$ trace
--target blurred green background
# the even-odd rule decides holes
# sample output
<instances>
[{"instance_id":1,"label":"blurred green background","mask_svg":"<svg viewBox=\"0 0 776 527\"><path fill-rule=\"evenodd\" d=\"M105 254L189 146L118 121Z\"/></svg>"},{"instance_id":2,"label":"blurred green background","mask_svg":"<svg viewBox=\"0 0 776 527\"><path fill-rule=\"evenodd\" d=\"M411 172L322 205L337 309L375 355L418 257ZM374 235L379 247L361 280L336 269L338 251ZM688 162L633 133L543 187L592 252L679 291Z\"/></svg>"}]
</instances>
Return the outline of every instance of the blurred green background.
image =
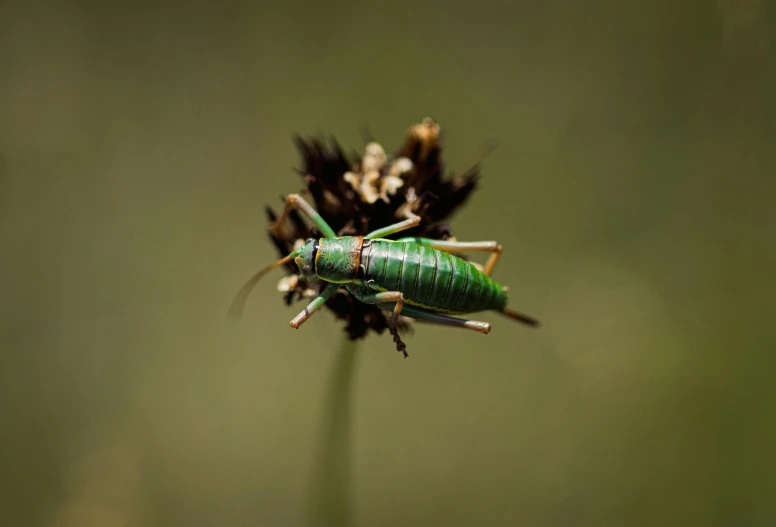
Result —
<instances>
[{"instance_id":1,"label":"blurred green background","mask_svg":"<svg viewBox=\"0 0 776 527\"><path fill-rule=\"evenodd\" d=\"M773 525L776 520L775 289L774 66L765 1L360 2L225 3L71 2L3 4L0 21L0 524L10 526L415 525ZM295 332L287 324L301 307L285 308L275 288L280 272L260 284L238 326L224 318L233 294L254 269L276 258L265 232L264 206L301 187L291 134L333 133L347 149L363 149L363 125L390 151L401 143L408 126L430 115L442 124L449 169L463 170L490 139L500 144L485 160L481 189L452 223L459 240L498 239L506 248L494 277L509 286L513 305L540 318L545 325L535 332L490 314L491 335L424 326L406 339L411 357L403 361L388 337L370 337L354 352L341 352L342 328L326 311Z\"/></svg>"}]
</instances>

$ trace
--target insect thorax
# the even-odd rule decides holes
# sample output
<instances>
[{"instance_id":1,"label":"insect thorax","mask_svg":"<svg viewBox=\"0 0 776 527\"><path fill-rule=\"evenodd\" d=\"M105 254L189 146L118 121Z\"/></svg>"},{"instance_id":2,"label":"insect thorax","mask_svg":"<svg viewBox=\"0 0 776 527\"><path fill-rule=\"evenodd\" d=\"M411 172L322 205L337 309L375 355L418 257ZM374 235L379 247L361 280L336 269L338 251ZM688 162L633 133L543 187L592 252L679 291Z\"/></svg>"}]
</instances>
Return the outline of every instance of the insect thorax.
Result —
<instances>
[{"instance_id":1,"label":"insect thorax","mask_svg":"<svg viewBox=\"0 0 776 527\"><path fill-rule=\"evenodd\" d=\"M348 283L357 279L359 272L359 266L361 262L361 250L364 243L363 236L349 237L322 238L319 243L319 247L315 261L317 276L322 280L333 283Z\"/></svg>"}]
</instances>

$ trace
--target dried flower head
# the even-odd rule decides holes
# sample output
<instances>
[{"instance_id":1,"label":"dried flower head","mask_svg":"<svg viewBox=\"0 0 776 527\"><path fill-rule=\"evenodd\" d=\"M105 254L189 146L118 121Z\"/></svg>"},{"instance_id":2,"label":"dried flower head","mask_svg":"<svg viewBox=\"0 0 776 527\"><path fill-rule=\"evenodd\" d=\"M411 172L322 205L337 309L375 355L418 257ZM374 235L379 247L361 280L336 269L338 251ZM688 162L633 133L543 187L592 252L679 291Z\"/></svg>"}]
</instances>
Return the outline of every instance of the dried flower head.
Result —
<instances>
[{"instance_id":1,"label":"dried flower head","mask_svg":"<svg viewBox=\"0 0 776 527\"><path fill-rule=\"evenodd\" d=\"M305 187L298 193L312 197L316 210L339 236L364 235L374 230L396 223L408 210L421 218L420 224L415 228L402 232L402 236L418 236L448 240L452 235L450 227L442 222L447 219L465 202L477 185L480 173L478 163L462 174L444 177L440 126L430 117L410 127L403 143L393 154L387 154L382 146L373 140L368 143L363 154L346 155L336 140L307 139L297 136L295 142L304 164L300 171ZM380 334L389 328L388 319L379 307L359 302L343 288L327 301L326 307L339 319L346 321L345 330L351 339L363 338L370 329ZM319 238L322 234L294 210L289 214L287 223L268 233L282 258L310 238ZM298 279L298 267L291 261L285 265L291 274L280 280L278 287L287 305L317 296L324 285L311 284ZM269 221L274 223L278 215L267 205L266 211ZM409 328L408 319L401 318L399 324L400 330ZM398 349L404 351L398 335L393 333Z\"/></svg>"}]
</instances>

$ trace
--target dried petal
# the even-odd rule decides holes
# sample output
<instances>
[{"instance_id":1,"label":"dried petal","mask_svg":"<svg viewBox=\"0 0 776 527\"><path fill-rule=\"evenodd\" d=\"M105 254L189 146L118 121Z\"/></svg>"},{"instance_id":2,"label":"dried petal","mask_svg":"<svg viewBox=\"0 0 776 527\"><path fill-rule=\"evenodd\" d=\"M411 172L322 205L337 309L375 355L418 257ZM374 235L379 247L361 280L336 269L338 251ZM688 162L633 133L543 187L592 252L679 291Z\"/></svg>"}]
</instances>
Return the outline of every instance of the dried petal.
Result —
<instances>
[{"instance_id":1,"label":"dried petal","mask_svg":"<svg viewBox=\"0 0 776 527\"><path fill-rule=\"evenodd\" d=\"M396 194L397 190L404 185L404 181L399 177L389 175L381 179L380 183L381 187L379 196L385 203L389 203L388 195L392 196Z\"/></svg>"},{"instance_id":2,"label":"dried petal","mask_svg":"<svg viewBox=\"0 0 776 527\"><path fill-rule=\"evenodd\" d=\"M344 173L343 178L355 191L360 193L361 176L357 172L348 172Z\"/></svg>"},{"instance_id":3,"label":"dried petal","mask_svg":"<svg viewBox=\"0 0 776 527\"><path fill-rule=\"evenodd\" d=\"M413 169L413 165L412 160L406 157L399 157L392 163L389 171L389 175L399 177L409 172Z\"/></svg>"},{"instance_id":4,"label":"dried petal","mask_svg":"<svg viewBox=\"0 0 776 527\"><path fill-rule=\"evenodd\" d=\"M363 172L381 171L386 162L386 155L382 146L375 142L371 142L366 147L365 155L362 161L361 166Z\"/></svg>"},{"instance_id":5,"label":"dried petal","mask_svg":"<svg viewBox=\"0 0 776 527\"><path fill-rule=\"evenodd\" d=\"M372 171L364 174L360 188L363 199L370 204L374 204L379 197L378 183L381 177L379 171Z\"/></svg>"},{"instance_id":6,"label":"dried petal","mask_svg":"<svg viewBox=\"0 0 776 527\"><path fill-rule=\"evenodd\" d=\"M289 275L280 279L277 286L277 290L284 293L295 289L299 281L298 275Z\"/></svg>"}]
</instances>

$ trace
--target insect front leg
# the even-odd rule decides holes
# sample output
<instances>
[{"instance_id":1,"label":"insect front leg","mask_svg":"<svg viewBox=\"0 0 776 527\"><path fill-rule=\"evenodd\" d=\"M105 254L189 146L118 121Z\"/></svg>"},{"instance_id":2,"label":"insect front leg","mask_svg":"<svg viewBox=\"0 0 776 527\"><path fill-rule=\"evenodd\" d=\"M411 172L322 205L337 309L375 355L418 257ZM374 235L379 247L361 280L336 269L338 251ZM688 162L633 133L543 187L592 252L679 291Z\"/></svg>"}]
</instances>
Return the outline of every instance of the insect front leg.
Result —
<instances>
[{"instance_id":1,"label":"insect front leg","mask_svg":"<svg viewBox=\"0 0 776 527\"><path fill-rule=\"evenodd\" d=\"M389 322L391 326L395 328L398 320L398 318L404 308L404 297L403 292L395 291L364 295L357 298L362 302L368 304L386 304L395 303L394 309L391 318Z\"/></svg>"},{"instance_id":2,"label":"insect front leg","mask_svg":"<svg viewBox=\"0 0 776 527\"><path fill-rule=\"evenodd\" d=\"M317 311L324 306L328 299L332 297L337 290L337 286L329 284L311 303L290 322L292 328L297 329Z\"/></svg>"},{"instance_id":3,"label":"insect front leg","mask_svg":"<svg viewBox=\"0 0 776 527\"><path fill-rule=\"evenodd\" d=\"M305 201L302 197L297 194L291 194L287 196L284 208L279 217L270 225L270 229L276 233L294 207L309 217L325 237L329 238L336 237L336 234L328 224L317 212L314 208Z\"/></svg>"},{"instance_id":4,"label":"insect front leg","mask_svg":"<svg viewBox=\"0 0 776 527\"><path fill-rule=\"evenodd\" d=\"M491 254L484 267L483 271L485 275L490 275L498 260L502 251L502 247L497 241L463 242L436 240L425 238L408 237L396 240L400 242L413 242L417 244L452 253L472 251L481 252L490 252Z\"/></svg>"},{"instance_id":5,"label":"insect front leg","mask_svg":"<svg viewBox=\"0 0 776 527\"><path fill-rule=\"evenodd\" d=\"M475 321L462 319L438 313L429 312L412 306L406 306L403 311L403 315L423 321L436 324L442 325L459 327L476 331L485 334L489 333L491 329L491 325L486 322Z\"/></svg>"}]
</instances>

